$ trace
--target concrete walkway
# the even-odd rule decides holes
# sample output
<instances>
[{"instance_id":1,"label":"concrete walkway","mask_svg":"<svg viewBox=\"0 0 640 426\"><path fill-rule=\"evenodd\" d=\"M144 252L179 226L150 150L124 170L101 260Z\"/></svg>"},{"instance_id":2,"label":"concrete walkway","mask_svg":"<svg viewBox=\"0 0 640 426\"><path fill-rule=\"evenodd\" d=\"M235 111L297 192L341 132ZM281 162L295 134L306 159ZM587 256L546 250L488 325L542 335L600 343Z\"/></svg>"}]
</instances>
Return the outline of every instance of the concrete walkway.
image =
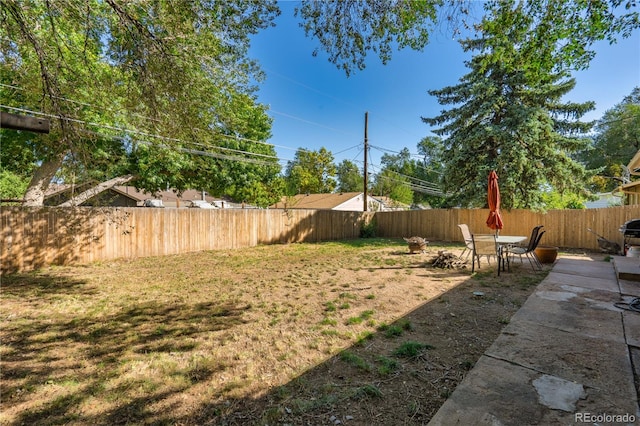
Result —
<instances>
[{"instance_id":1,"label":"concrete walkway","mask_svg":"<svg viewBox=\"0 0 640 426\"><path fill-rule=\"evenodd\" d=\"M638 398L640 382L640 314L616 308L614 303L640 296L640 280L636 281L633 274L622 276L632 280L618 279L617 269L621 266L640 275L640 260L614 256L613 261L605 261L603 256L588 257L560 257L551 271L484 354L431 421L430 425L564 425L582 424L597 425L640 425L640 408Z\"/></svg>"}]
</instances>

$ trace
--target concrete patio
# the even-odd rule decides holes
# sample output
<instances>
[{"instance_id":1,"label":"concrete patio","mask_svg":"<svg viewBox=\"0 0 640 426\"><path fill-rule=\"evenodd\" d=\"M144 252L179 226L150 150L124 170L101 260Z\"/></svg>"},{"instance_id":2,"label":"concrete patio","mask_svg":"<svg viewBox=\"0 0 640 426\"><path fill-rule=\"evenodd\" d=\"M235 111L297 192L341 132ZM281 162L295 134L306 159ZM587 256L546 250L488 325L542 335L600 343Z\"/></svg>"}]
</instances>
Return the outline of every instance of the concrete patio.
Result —
<instances>
[{"instance_id":1,"label":"concrete patio","mask_svg":"<svg viewBox=\"0 0 640 426\"><path fill-rule=\"evenodd\" d=\"M433 425L565 425L581 424L602 425L640 425L639 389L640 385L640 314L613 306L618 302L628 302L634 297L640 297L640 259L620 257L607 258L598 255L591 257L560 257L549 274L512 319L429 423Z\"/></svg>"}]
</instances>

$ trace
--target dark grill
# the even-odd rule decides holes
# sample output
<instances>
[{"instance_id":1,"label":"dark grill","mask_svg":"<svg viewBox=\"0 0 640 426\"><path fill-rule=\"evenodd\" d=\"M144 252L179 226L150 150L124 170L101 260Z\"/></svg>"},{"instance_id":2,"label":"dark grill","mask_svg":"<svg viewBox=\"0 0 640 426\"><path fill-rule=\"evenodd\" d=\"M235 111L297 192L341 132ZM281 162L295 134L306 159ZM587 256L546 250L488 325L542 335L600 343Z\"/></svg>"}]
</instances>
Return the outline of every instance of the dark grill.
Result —
<instances>
[{"instance_id":1,"label":"dark grill","mask_svg":"<svg viewBox=\"0 0 640 426\"><path fill-rule=\"evenodd\" d=\"M624 223L619 230L625 238L640 238L640 219L634 219Z\"/></svg>"}]
</instances>

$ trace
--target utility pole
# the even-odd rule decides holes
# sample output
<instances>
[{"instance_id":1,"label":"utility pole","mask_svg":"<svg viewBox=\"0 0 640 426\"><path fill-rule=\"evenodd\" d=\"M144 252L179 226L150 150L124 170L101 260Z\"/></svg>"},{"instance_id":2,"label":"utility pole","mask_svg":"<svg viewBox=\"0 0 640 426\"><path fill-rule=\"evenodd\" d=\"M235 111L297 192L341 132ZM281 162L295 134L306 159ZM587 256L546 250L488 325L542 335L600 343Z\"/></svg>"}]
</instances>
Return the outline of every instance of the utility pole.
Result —
<instances>
[{"instance_id":1,"label":"utility pole","mask_svg":"<svg viewBox=\"0 0 640 426\"><path fill-rule=\"evenodd\" d=\"M368 112L365 112L364 140L364 192L363 210L364 212L368 211L367 198L368 176L367 156L368 148Z\"/></svg>"}]
</instances>

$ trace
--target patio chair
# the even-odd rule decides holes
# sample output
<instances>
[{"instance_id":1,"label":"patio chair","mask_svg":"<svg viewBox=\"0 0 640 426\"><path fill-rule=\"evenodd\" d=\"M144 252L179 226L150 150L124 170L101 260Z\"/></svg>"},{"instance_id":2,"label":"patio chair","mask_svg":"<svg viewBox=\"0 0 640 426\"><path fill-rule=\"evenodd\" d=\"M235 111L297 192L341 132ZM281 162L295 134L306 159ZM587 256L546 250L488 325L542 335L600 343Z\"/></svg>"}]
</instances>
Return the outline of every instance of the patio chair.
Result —
<instances>
[{"instance_id":1,"label":"patio chair","mask_svg":"<svg viewBox=\"0 0 640 426\"><path fill-rule=\"evenodd\" d=\"M506 253L507 256L512 256L518 255L520 258L522 264L523 262L522 258L524 255L528 259L530 264L534 270L541 270L542 266L540 262L535 254L535 250L539 243L542 236L546 231L540 232L540 229L544 226L540 225L533 228L529 241L526 247L522 247L516 246L506 248L507 252Z\"/></svg>"},{"instance_id":2,"label":"patio chair","mask_svg":"<svg viewBox=\"0 0 640 426\"><path fill-rule=\"evenodd\" d=\"M490 256L496 256L498 267L498 274L499 276L502 266L502 260L501 251L497 242L495 234L473 234L472 237L473 254L472 263L472 273L475 269L475 262L477 258L478 265L480 268L480 256L487 256L487 261L490 265Z\"/></svg>"},{"instance_id":3,"label":"patio chair","mask_svg":"<svg viewBox=\"0 0 640 426\"><path fill-rule=\"evenodd\" d=\"M466 260L469 256L473 251L473 244L472 237L471 233L467 224L458 224L464 239L465 247L463 251L460 256L461 258L466 252Z\"/></svg>"}]
</instances>

